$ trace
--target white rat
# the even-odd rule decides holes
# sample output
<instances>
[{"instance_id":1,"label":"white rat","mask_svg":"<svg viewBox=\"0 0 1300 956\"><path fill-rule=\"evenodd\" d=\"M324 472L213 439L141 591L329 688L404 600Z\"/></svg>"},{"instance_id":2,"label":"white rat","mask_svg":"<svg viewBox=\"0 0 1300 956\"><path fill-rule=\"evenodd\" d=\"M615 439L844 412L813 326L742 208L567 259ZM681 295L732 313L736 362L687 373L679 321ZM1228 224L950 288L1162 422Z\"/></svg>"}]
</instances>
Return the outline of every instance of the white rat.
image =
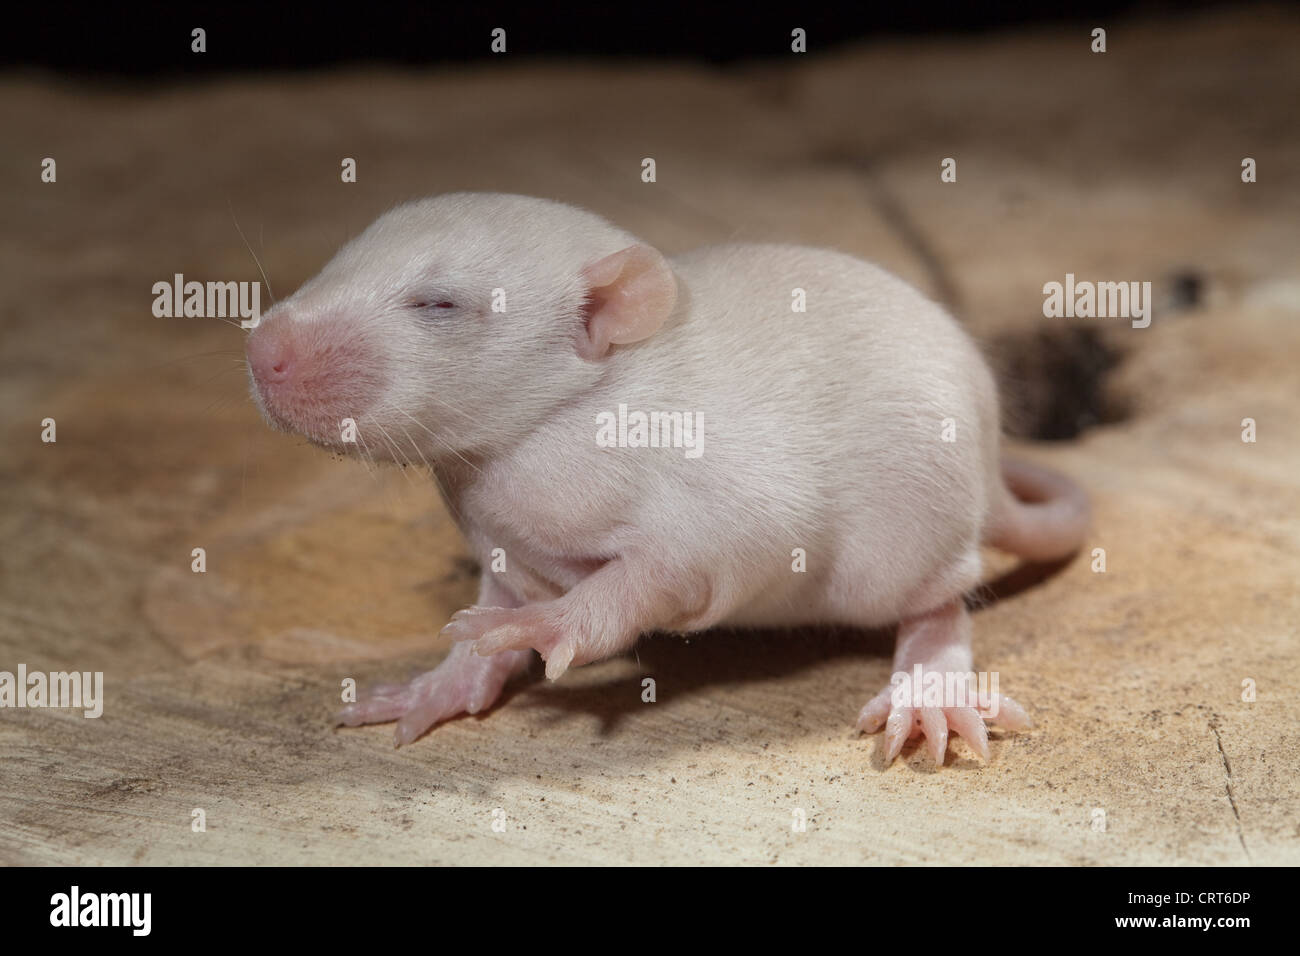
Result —
<instances>
[{"instance_id":1,"label":"white rat","mask_svg":"<svg viewBox=\"0 0 1300 956\"><path fill-rule=\"evenodd\" d=\"M396 720L399 746L453 715L488 708L535 649L545 659L547 676L628 650L643 632L837 623L871 628L900 621L894 671L967 674L973 670L965 593L980 581L982 541L1037 561L1067 556L1079 547L1088 526L1088 500L1072 481L1034 466L999 462L1000 427L995 384L977 347L941 307L878 267L841 253L789 245L736 244L703 248L669 259L593 213L559 203L514 195L457 193L405 204L384 214L293 295L270 310L246 342L255 399L270 422L328 447L428 464L483 571L477 605L456 613L443 632L459 642L438 667L405 685L383 687L343 711L347 725ZM960 702L902 697L887 686L862 709L858 725L871 733L885 726L887 762L911 735L925 734L934 760L942 764L950 727L987 759L986 717L1014 730L1029 725L1023 708L1007 697ZM653 414L657 441L647 442L637 416ZM357 443L344 442L344 419L355 421Z\"/></svg>"}]
</instances>

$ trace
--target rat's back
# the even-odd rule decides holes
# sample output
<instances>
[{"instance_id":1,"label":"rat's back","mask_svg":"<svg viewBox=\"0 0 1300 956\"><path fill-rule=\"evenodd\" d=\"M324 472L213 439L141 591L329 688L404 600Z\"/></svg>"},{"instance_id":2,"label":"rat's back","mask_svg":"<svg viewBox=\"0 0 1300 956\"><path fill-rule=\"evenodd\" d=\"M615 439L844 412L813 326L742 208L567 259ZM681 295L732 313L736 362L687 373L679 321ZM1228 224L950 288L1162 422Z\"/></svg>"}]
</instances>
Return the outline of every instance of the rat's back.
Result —
<instances>
[{"instance_id":1,"label":"rat's back","mask_svg":"<svg viewBox=\"0 0 1300 956\"><path fill-rule=\"evenodd\" d=\"M833 615L838 591L876 593L881 621L893 620L913 581L945 575L948 565L976 547L997 487L998 417L994 384L973 341L941 307L878 267L843 253L793 245L734 244L701 248L671 259L681 291L677 312L654 338L611 358L619 372L606 381L604 400L626 402L631 408L700 411L704 421L705 449L700 461L662 462L680 481L695 487L712 484L717 501L766 518L759 541L765 560L789 559L790 547L773 548L774 540L803 547L818 558L798 588L777 588L733 622L775 623L774 618ZM861 601L854 600L854 623L863 623Z\"/></svg>"}]
</instances>

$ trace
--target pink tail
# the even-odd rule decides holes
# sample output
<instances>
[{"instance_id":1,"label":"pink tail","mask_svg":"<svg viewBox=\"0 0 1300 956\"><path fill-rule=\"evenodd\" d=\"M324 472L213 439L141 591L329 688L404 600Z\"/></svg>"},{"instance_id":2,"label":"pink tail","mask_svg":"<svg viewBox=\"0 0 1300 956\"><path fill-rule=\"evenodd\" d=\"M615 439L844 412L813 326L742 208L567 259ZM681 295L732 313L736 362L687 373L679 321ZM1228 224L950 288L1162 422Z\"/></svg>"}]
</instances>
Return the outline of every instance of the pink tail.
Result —
<instances>
[{"instance_id":1,"label":"pink tail","mask_svg":"<svg viewBox=\"0 0 1300 956\"><path fill-rule=\"evenodd\" d=\"M1004 457L1000 465L1005 488L1001 504L996 510L987 541L993 546L1032 561L1052 561L1071 555L1082 545L1089 526L1090 508L1086 494L1080 486L1064 475L1050 469Z\"/></svg>"}]
</instances>

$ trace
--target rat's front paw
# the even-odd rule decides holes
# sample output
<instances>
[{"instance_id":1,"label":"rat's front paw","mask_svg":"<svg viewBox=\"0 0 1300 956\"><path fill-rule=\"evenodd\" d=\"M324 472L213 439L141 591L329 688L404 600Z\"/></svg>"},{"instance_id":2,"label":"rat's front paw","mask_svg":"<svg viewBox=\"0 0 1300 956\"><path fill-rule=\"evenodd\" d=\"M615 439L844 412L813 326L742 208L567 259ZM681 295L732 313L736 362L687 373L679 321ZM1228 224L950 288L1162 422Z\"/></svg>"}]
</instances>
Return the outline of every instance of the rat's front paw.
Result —
<instances>
[{"instance_id":1,"label":"rat's front paw","mask_svg":"<svg viewBox=\"0 0 1300 956\"><path fill-rule=\"evenodd\" d=\"M338 716L339 723L349 726L396 721L395 742L398 747L414 740L435 724L462 713L476 713L492 705L511 676L527 667L529 651L509 651L489 657L473 655L470 645L455 645L439 666L405 684L381 685L370 690L358 701L345 707Z\"/></svg>"},{"instance_id":2,"label":"rat's front paw","mask_svg":"<svg viewBox=\"0 0 1300 956\"><path fill-rule=\"evenodd\" d=\"M953 706L931 705L924 701L917 706L909 689L890 685L874 697L861 712L856 726L869 734L885 728L885 763L891 763L909 738L924 734L931 755L937 765L943 765L950 729L962 736L983 759L989 759L988 740L985 719L1013 731L1029 728L1032 723L1023 708L1011 697L994 693L980 699L972 687L966 700L973 702L978 706L961 705Z\"/></svg>"},{"instance_id":3,"label":"rat's front paw","mask_svg":"<svg viewBox=\"0 0 1300 956\"><path fill-rule=\"evenodd\" d=\"M531 648L539 652L546 662L546 676L553 681L565 672L575 656L576 642L567 638L558 615L544 604L520 608L489 608L476 606L457 612L441 633L455 641L468 643L462 646L472 647L475 654L486 656Z\"/></svg>"}]
</instances>

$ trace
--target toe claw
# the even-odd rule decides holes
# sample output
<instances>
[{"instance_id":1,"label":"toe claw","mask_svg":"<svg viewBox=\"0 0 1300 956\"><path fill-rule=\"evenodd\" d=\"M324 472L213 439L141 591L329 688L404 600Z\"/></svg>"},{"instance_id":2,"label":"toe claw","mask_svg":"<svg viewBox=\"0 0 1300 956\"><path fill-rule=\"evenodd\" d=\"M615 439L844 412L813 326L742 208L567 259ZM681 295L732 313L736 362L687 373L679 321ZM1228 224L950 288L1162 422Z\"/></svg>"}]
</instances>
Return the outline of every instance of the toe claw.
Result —
<instances>
[{"instance_id":1,"label":"toe claw","mask_svg":"<svg viewBox=\"0 0 1300 956\"><path fill-rule=\"evenodd\" d=\"M948 738L948 722L942 711L935 708L922 708L920 712L922 727L927 740L927 744L930 754L936 765L942 766L944 762Z\"/></svg>"},{"instance_id":2,"label":"toe claw","mask_svg":"<svg viewBox=\"0 0 1300 956\"><path fill-rule=\"evenodd\" d=\"M889 689L880 693L862 708L857 721L858 730L868 733L875 733L883 726L889 715L890 709L890 702Z\"/></svg>"},{"instance_id":3,"label":"toe claw","mask_svg":"<svg viewBox=\"0 0 1300 956\"><path fill-rule=\"evenodd\" d=\"M891 711L886 722L885 732L886 754L885 760L886 764L892 763L901 751L904 743L910 735L914 722L914 716L912 707L897 707Z\"/></svg>"},{"instance_id":4,"label":"toe claw","mask_svg":"<svg viewBox=\"0 0 1300 956\"><path fill-rule=\"evenodd\" d=\"M952 707L944 710L949 726L964 738L983 760L987 761L990 756L987 732L984 722L975 709L970 707Z\"/></svg>"},{"instance_id":5,"label":"toe claw","mask_svg":"<svg viewBox=\"0 0 1300 956\"><path fill-rule=\"evenodd\" d=\"M510 615L515 613L512 609L492 607L474 606L456 611L440 632L440 636L445 636L454 641L474 640L499 625L509 620Z\"/></svg>"},{"instance_id":6,"label":"toe claw","mask_svg":"<svg viewBox=\"0 0 1300 956\"><path fill-rule=\"evenodd\" d=\"M552 681L556 680L566 672L574 657L575 649L571 641L565 641L554 647L546 658L546 666L545 671L547 679Z\"/></svg>"},{"instance_id":7,"label":"toe claw","mask_svg":"<svg viewBox=\"0 0 1300 956\"><path fill-rule=\"evenodd\" d=\"M473 638L475 632L472 626L462 619L459 620L454 616L439 632L439 637L444 637L457 642Z\"/></svg>"},{"instance_id":8,"label":"toe claw","mask_svg":"<svg viewBox=\"0 0 1300 956\"><path fill-rule=\"evenodd\" d=\"M995 699L997 710L996 715L987 715L987 719L1008 730L1015 731L1030 729L1033 725L1032 721L1025 709L1016 701L1008 695L998 695Z\"/></svg>"}]
</instances>

